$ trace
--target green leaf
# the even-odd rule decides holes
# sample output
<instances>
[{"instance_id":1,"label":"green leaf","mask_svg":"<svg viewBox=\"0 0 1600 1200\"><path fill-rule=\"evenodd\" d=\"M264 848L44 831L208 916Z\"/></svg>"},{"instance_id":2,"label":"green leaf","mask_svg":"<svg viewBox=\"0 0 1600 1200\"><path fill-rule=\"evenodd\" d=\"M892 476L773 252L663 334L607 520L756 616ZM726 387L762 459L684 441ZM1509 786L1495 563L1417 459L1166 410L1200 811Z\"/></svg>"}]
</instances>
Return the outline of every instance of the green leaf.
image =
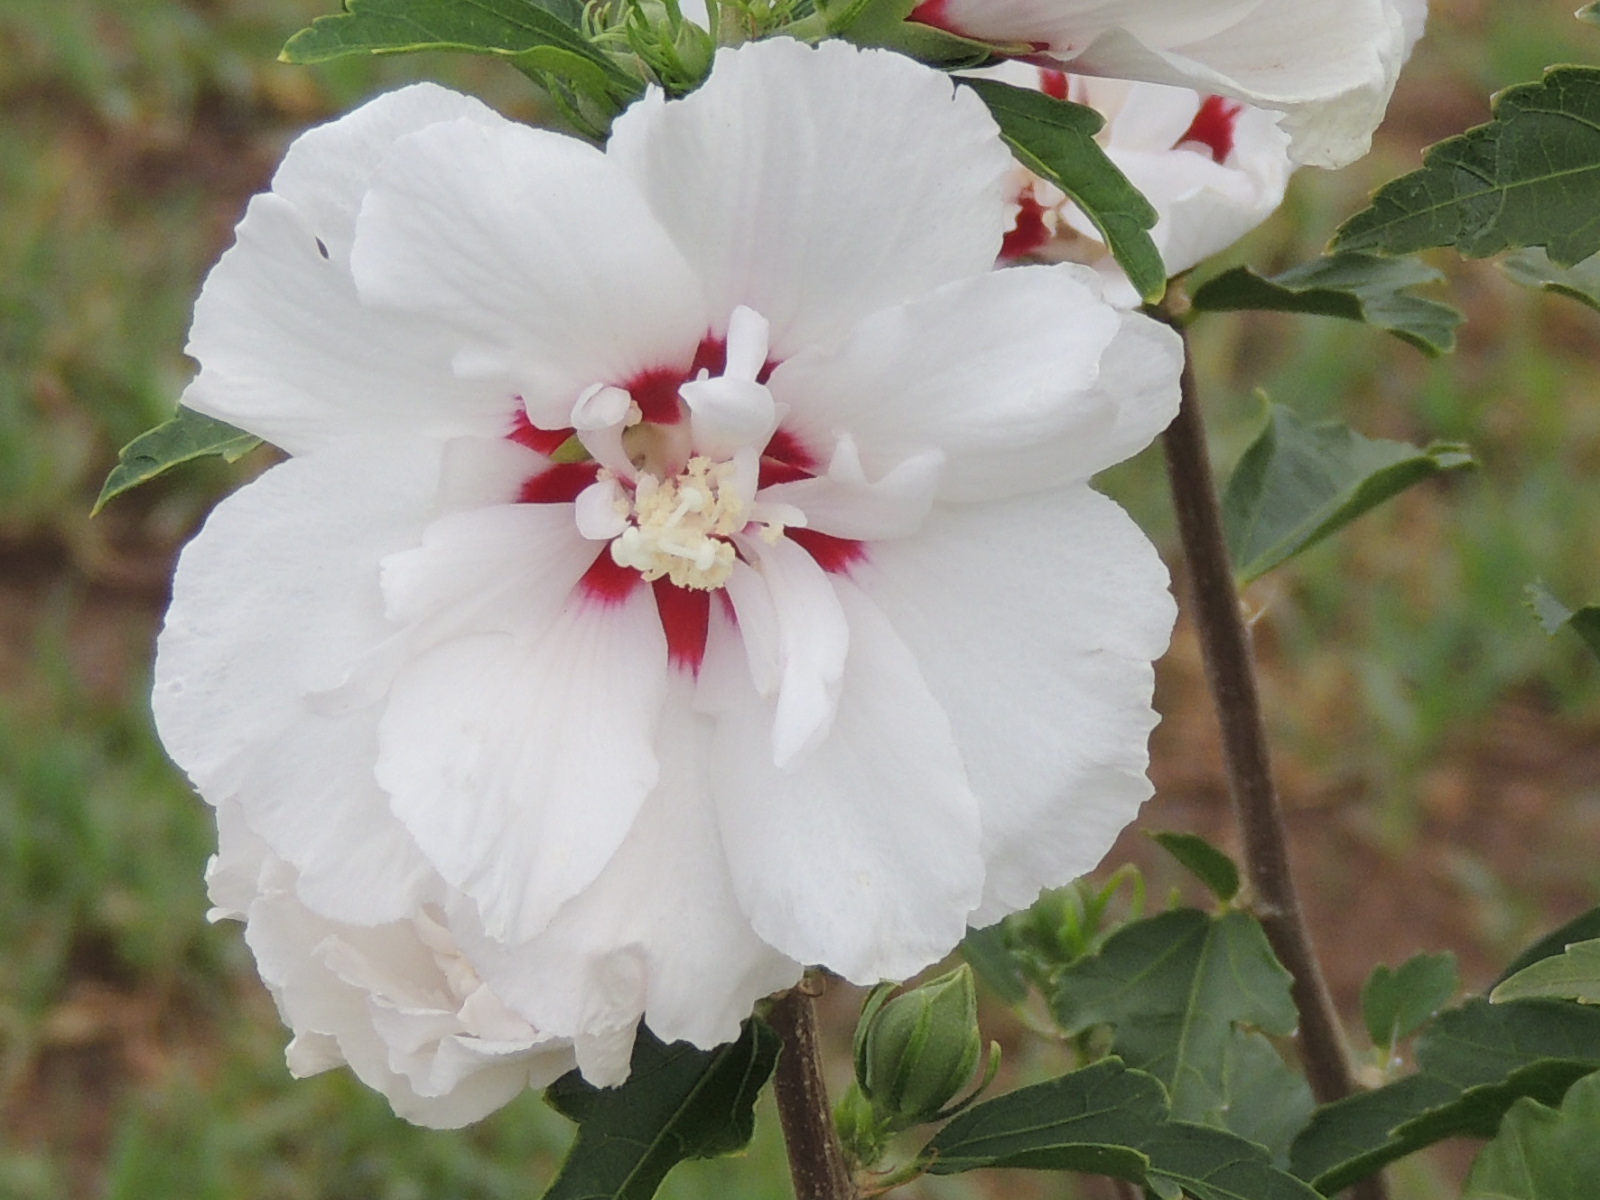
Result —
<instances>
[{"instance_id":1,"label":"green leaf","mask_svg":"<svg viewBox=\"0 0 1600 1200\"><path fill-rule=\"evenodd\" d=\"M1446 952L1439 954L1418 954L1395 969L1380 964L1364 984L1361 995L1363 1017L1373 1044L1389 1053L1401 1039L1408 1037L1435 1015L1459 991L1460 981L1455 954Z\"/></svg>"},{"instance_id":2,"label":"green leaf","mask_svg":"<svg viewBox=\"0 0 1600 1200\"><path fill-rule=\"evenodd\" d=\"M1224 903L1231 901L1238 892L1240 885L1239 868L1229 856L1198 835L1180 832L1157 832L1149 835L1218 897Z\"/></svg>"},{"instance_id":3,"label":"green leaf","mask_svg":"<svg viewBox=\"0 0 1600 1200\"><path fill-rule=\"evenodd\" d=\"M920 22L906 20L920 0L825 0L818 5L830 34L844 38L858 45L887 48L947 70L957 70L981 66L1000 57L1031 53L1034 49L1030 44L991 43L968 38Z\"/></svg>"},{"instance_id":4,"label":"green leaf","mask_svg":"<svg viewBox=\"0 0 1600 1200\"><path fill-rule=\"evenodd\" d=\"M1600 251L1600 68L1563 66L1548 70L1542 80L1510 88L1496 98L1491 122L1433 146L1425 155L1423 167L1382 187L1369 206L1346 222L1336 234L1334 250L1369 250L1401 255L1428 247L1452 246L1467 257L1482 257L1516 247L1545 246L1553 262L1569 266Z\"/></svg>"},{"instance_id":5,"label":"green leaf","mask_svg":"<svg viewBox=\"0 0 1600 1200\"><path fill-rule=\"evenodd\" d=\"M1028 993L1027 982L1007 944L1004 923L1000 922L981 929L969 929L960 946L962 954L981 980L1007 1004L1016 1005L1024 1002Z\"/></svg>"},{"instance_id":6,"label":"green leaf","mask_svg":"<svg viewBox=\"0 0 1600 1200\"><path fill-rule=\"evenodd\" d=\"M1196 290L1190 303L1198 311L1267 310L1336 317L1365 323L1386 331L1433 357L1454 349L1456 328L1464 321L1461 314L1447 304L1407 294L1405 289L1441 280L1443 274L1413 258L1386 258L1366 253L1347 253L1317 259L1274 276L1263 276L1247 267L1234 268L1208 281Z\"/></svg>"},{"instance_id":7,"label":"green leaf","mask_svg":"<svg viewBox=\"0 0 1600 1200\"><path fill-rule=\"evenodd\" d=\"M1437 443L1423 450L1401 442L1368 438L1337 422L1309 426L1286 407L1271 405L1268 425L1242 456L1226 486L1223 498L1224 527L1239 582L1251 581L1331 535L1392 496L1438 474L1474 464L1470 454L1459 444Z\"/></svg>"},{"instance_id":8,"label":"green leaf","mask_svg":"<svg viewBox=\"0 0 1600 1200\"><path fill-rule=\"evenodd\" d=\"M1543 289L1574 299L1593 308L1600 309L1600 255L1593 255L1571 266L1559 266L1552 262L1544 248L1535 247L1519 250L1508 256L1501 264L1502 270L1514 281L1525 286Z\"/></svg>"},{"instance_id":9,"label":"green leaf","mask_svg":"<svg viewBox=\"0 0 1600 1200\"><path fill-rule=\"evenodd\" d=\"M1290 1158L1292 1171L1328 1196L1425 1146L1455 1136L1492 1137L1510 1104L1524 1096L1555 1104L1575 1080L1600 1067L1600 1011L1560 1001L1527 1000L1492 1006L1480 996L1436 1017L1417 1040L1418 1072L1385 1087L1322 1107L1295 1141Z\"/></svg>"},{"instance_id":10,"label":"green leaf","mask_svg":"<svg viewBox=\"0 0 1600 1200\"><path fill-rule=\"evenodd\" d=\"M1573 1084L1557 1110L1530 1099L1519 1099L1508 1112L1496 1137L1478 1156L1467 1179L1462 1200L1593 1200L1600 1168L1600 1075L1591 1075Z\"/></svg>"},{"instance_id":11,"label":"green leaf","mask_svg":"<svg viewBox=\"0 0 1600 1200\"><path fill-rule=\"evenodd\" d=\"M1292 1033L1299 1019L1290 995L1290 976L1273 955L1259 924L1250 915L1235 911L1212 917L1193 909L1178 909L1123 927L1095 954L1062 970L1051 1006L1062 1029L1072 1035L1102 1024L1114 1027L1112 1051L1133 1067L1151 1072L1168 1088L1174 1118L1225 1127L1232 1099L1225 1074L1240 1026L1282 1035Z\"/></svg>"},{"instance_id":12,"label":"green leaf","mask_svg":"<svg viewBox=\"0 0 1600 1200\"><path fill-rule=\"evenodd\" d=\"M1539 582L1526 587L1526 599L1547 635L1554 636L1568 626L1582 638L1591 651L1600 657L1600 606L1588 605L1575 610L1567 609Z\"/></svg>"},{"instance_id":13,"label":"green leaf","mask_svg":"<svg viewBox=\"0 0 1600 1200\"><path fill-rule=\"evenodd\" d=\"M1586 1004L1600 1004L1600 938L1572 943L1560 955L1546 958L1519 971L1495 987L1490 996L1491 1001L1496 1003L1533 997L1545 997L1574 1000Z\"/></svg>"},{"instance_id":14,"label":"green leaf","mask_svg":"<svg viewBox=\"0 0 1600 1200\"><path fill-rule=\"evenodd\" d=\"M1160 299L1165 290L1167 273L1164 263L1148 232L1155 225L1158 213L1117 168L1093 138L1105 121L1095 110L1032 90L985 79L961 80L984 100L1012 151L1026 168L1060 187L1094 223L1136 290L1149 303Z\"/></svg>"},{"instance_id":15,"label":"green leaf","mask_svg":"<svg viewBox=\"0 0 1600 1200\"><path fill-rule=\"evenodd\" d=\"M93 508L96 514L113 498L154 478L174 466L201 457L219 455L230 464L263 443L261 439L192 409L181 407L173 418L137 437L120 451L117 464L108 475Z\"/></svg>"},{"instance_id":16,"label":"green leaf","mask_svg":"<svg viewBox=\"0 0 1600 1200\"><path fill-rule=\"evenodd\" d=\"M1595 3L1587 4L1574 15L1579 19L1600 25L1600 0Z\"/></svg>"},{"instance_id":17,"label":"green leaf","mask_svg":"<svg viewBox=\"0 0 1600 1200\"><path fill-rule=\"evenodd\" d=\"M1549 933L1524 950L1502 973L1497 982L1502 982L1529 966L1546 958L1562 954L1567 946L1575 942L1600 938L1600 907L1596 907L1580 915Z\"/></svg>"},{"instance_id":18,"label":"green leaf","mask_svg":"<svg viewBox=\"0 0 1600 1200\"><path fill-rule=\"evenodd\" d=\"M763 1022L751 1018L737 1041L706 1052L682 1042L665 1046L641 1025L634 1049L630 1077L617 1088L595 1088L572 1071L547 1089L546 1098L557 1110L579 1124L577 1137L558 1176L545 1195L545 1200L649 1200L672 1167L687 1159L712 1157L737 1151L747 1145L754 1128L753 1104L776 1065L779 1039Z\"/></svg>"},{"instance_id":19,"label":"green leaf","mask_svg":"<svg viewBox=\"0 0 1600 1200\"><path fill-rule=\"evenodd\" d=\"M581 33L583 6L580 0L345 0L344 13L315 19L312 26L293 35L279 56L288 63L313 64L352 54L383 54L438 50L528 57L529 66L542 70L570 67L570 60L548 58L548 50L562 51L586 63L586 69L572 76L573 84L584 87L603 77L609 96L620 104L643 93L644 83L625 71Z\"/></svg>"},{"instance_id":20,"label":"green leaf","mask_svg":"<svg viewBox=\"0 0 1600 1200\"><path fill-rule=\"evenodd\" d=\"M1264 1150L1226 1131L1171 1120L1164 1090L1157 1080L1112 1058L1051 1081L1019 1089L970 1109L941 1129L922 1152L930 1174L952 1174L989 1167L1065 1170L1107 1175L1145 1186L1163 1197L1185 1192L1199 1200L1314 1200L1315 1192L1271 1164Z\"/></svg>"},{"instance_id":21,"label":"green leaf","mask_svg":"<svg viewBox=\"0 0 1600 1200\"><path fill-rule=\"evenodd\" d=\"M1231 1038L1223 1075L1224 1089L1230 1100L1225 1125L1230 1132L1266 1148L1274 1165L1287 1168L1292 1140L1306 1127L1317 1104L1304 1077L1287 1067L1277 1048L1261 1034L1235 1029Z\"/></svg>"}]
</instances>

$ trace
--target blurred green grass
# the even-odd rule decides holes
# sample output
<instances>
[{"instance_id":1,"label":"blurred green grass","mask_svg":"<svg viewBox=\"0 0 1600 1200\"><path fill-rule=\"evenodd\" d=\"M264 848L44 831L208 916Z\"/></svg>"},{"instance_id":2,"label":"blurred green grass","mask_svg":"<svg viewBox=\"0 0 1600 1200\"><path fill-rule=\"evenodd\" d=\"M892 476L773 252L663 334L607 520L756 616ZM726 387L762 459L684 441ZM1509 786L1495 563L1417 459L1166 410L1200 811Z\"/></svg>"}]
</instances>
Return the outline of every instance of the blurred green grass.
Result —
<instances>
[{"instance_id":1,"label":"blurred green grass","mask_svg":"<svg viewBox=\"0 0 1600 1200\"><path fill-rule=\"evenodd\" d=\"M283 1035L234 926L207 927L200 874L213 837L208 816L155 746L145 703L149 643L173 552L235 475L211 463L183 469L88 520L89 505L119 446L168 414L191 368L180 352L192 299L250 192L264 186L283 146L298 130L403 79L440 77L524 118L540 111L520 77L496 64L440 56L295 69L272 61L282 40L332 0L13 0L0 10L0 584L0 1199L189 1197L251 1200L525 1197L552 1174L568 1132L534 1095L460 1135L414 1130L343 1073L294 1083L282 1068ZM1230 465L1258 421L1257 387L1308 416L1341 416L1372 435L1468 441L1483 463L1477 474L1407 495L1252 591L1279 745L1300 775L1346 794L1399 862L1424 833L1440 776L1471 764L1510 696L1524 699L1553 727L1595 729L1600 675L1572 640L1547 640L1521 607L1522 587L1540 577L1570 601L1600 598L1599 315L1514 289L1491 266L1440 261L1472 320L1457 356L1429 364L1408 348L1338 322L1212 316L1195 333L1220 464ZM1600 34L1571 22L1567 5L1462 3L1441 7L1374 157L1336 177L1303 171L1283 212L1232 257L1279 266L1313 253L1373 184L1413 164L1418 147L1483 118L1487 93L1576 53L1600 62ZM669 1197L788 1195L774 1121L765 1119L749 1156L685 1169L669 1183ZM1542 908L1496 871L1493 847L1460 847L1460 893L1487 906L1478 934L1495 943L1520 935ZM1160 465L1149 455L1109 481L1150 530L1168 527ZM1578 838L1559 883L1600 892ZM1551 784L1560 804L1594 801L1594 784ZM971 1194L961 1181L941 1181L924 1196ZM1404 1194L1431 1195L1424 1171ZM1033 1194L1013 1178L1004 1195Z\"/></svg>"}]
</instances>

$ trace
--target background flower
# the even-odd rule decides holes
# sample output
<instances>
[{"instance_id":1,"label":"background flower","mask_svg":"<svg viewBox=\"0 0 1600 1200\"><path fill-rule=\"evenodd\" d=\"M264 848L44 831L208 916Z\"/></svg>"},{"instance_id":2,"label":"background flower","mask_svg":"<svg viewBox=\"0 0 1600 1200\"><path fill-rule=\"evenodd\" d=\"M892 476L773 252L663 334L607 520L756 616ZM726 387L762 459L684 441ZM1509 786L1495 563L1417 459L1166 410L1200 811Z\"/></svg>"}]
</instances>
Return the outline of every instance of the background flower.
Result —
<instances>
[{"instance_id":1,"label":"background flower","mask_svg":"<svg viewBox=\"0 0 1600 1200\"><path fill-rule=\"evenodd\" d=\"M271 900L341 927L438 929L496 1003L602 1084L627 1074L627 1035L641 1015L661 1038L710 1045L731 1038L753 1002L820 962L860 982L907 975L948 952L970 922L989 922L1091 867L1144 799L1152 660L1164 648L1173 613L1162 564L1137 528L1085 481L1148 442L1177 406L1178 341L1164 326L1106 305L1094 273L1069 265L990 272L1008 216L1009 157L981 103L936 73L887 53L774 41L721 52L709 83L681 102L653 95L619 119L608 151L505 122L471 100L421 84L298 139L201 294L190 348L203 367L184 402L273 440L296 455L223 503L182 558L159 651L154 706L163 741L211 802L236 808L271 868Z\"/></svg>"}]
</instances>

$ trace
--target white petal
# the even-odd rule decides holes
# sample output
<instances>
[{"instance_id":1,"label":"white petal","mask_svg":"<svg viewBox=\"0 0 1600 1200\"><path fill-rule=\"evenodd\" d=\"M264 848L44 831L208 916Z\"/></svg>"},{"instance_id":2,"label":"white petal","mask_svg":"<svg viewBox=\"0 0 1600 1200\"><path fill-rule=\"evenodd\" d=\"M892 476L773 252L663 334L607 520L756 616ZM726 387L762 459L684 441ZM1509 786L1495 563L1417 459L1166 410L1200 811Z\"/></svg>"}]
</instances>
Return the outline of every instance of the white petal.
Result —
<instances>
[{"instance_id":1,"label":"white petal","mask_svg":"<svg viewBox=\"0 0 1600 1200\"><path fill-rule=\"evenodd\" d=\"M575 599L536 640L482 634L446 642L409 665L398 677L381 724L377 776L391 796L392 807L443 877L478 903L489 935L501 940L526 940L545 926L557 908L592 882L626 835L657 771L652 745L667 673L666 643L649 589L639 588L616 606Z\"/></svg>"},{"instance_id":2,"label":"white petal","mask_svg":"<svg viewBox=\"0 0 1600 1200\"><path fill-rule=\"evenodd\" d=\"M608 478L596 482L578 495L573 512L578 532L587 540L605 541L620 535L627 526L628 502L625 493L614 478Z\"/></svg>"},{"instance_id":3,"label":"white petal","mask_svg":"<svg viewBox=\"0 0 1600 1200\"><path fill-rule=\"evenodd\" d=\"M593 993L636 1002L631 1019L644 1015L652 1031L665 1041L686 1040L705 1048L733 1039L757 999L797 981L801 968L756 937L735 898L709 792L707 773L709 721L691 712L688 678L675 676L656 741L661 777L612 862L592 885L559 911L544 934L522 946L474 946L474 955L495 991L543 1027L587 1029L594 1018ZM715 605L711 641L737 653L737 635ZM632 1042L632 1021L621 1053L623 1065ZM641 971L618 970L619 964L638 966Z\"/></svg>"},{"instance_id":4,"label":"white petal","mask_svg":"<svg viewBox=\"0 0 1600 1200\"><path fill-rule=\"evenodd\" d=\"M1003 185L1012 163L982 102L938 73L887 51L863 51L834 40L811 49L792 39L779 38L719 51L709 82L685 99L666 103L655 97L633 106L616 121L607 153L634 174L657 216L702 276L713 313L725 314L745 304L769 320L775 359L837 336L865 314L991 266L1008 218Z\"/></svg>"},{"instance_id":5,"label":"white petal","mask_svg":"<svg viewBox=\"0 0 1600 1200\"><path fill-rule=\"evenodd\" d=\"M982 845L988 873L983 906L972 920L979 926L1032 903L1040 889L1063 884L1094 867L1152 790L1145 776L1148 734L1157 720L1151 708L1152 662L1165 649L1175 614L1164 568L1147 539L1115 504L1084 487L985 506L934 511L919 537L878 545L856 574L916 656L928 686L950 719L982 808Z\"/></svg>"},{"instance_id":6,"label":"white petal","mask_svg":"<svg viewBox=\"0 0 1600 1200\"><path fill-rule=\"evenodd\" d=\"M727 375L684 383L678 393L690 409L694 446L697 452L719 460L730 458L741 448L764 446L777 426L778 414L771 393L763 384Z\"/></svg>"},{"instance_id":7,"label":"white petal","mask_svg":"<svg viewBox=\"0 0 1600 1200\"><path fill-rule=\"evenodd\" d=\"M763 747L766 707L752 691L718 714L712 761L712 785L736 894L760 937L796 961L822 964L858 983L905 978L946 954L958 941L981 891L978 810L945 716L928 692L913 658L876 608L846 580L833 582L850 624L850 653L831 734L794 769L777 769Z\"/></svg>"},{"instance_id":8,"label":"white petal","mask_svg":"<svg viewBox=\"0 0 1600 1200\"><path fill-rule=\"evenodd\" d=\"M829 445L842 430L854 435L868 476L882 475L906 459L935 449L945 454L942 497L963 500L1010 494L1085 478L1141 449L1176 413L1181 349L1176 335L1143 315L1116 311L1100 298L1098 277L1083 267L1066 266L1013 268L949 286L920 301L866 318L834 352L807 352L780 365L769 382L775 396L791 409L784 423L808 445ZM1141 362L1124 362L1123 342L1137 343Z\"/></svg>"},{"instance_id":9,"label":"white petal","mask_svg":"<svg viewBox=\"0 0 1600 1200\"><path fill-rule=\"evenodd\" d=\"M906 536L916 531L932 504L942 476L945 458L941 451L930 451L904 460L874 482L865 474L853 436L840 436L826 472L817 477L769 486L760 493L761 502L793 505L803 513L806 527L837 537L856 540L873 540Z\"/></svg>"},{"instance_id":10,"label":"white petal","mask_svg":"<svg viewBox=\"0 0 1600 1200\"><path fill-rule=\"evenodd\" d=\"M363 297L443 322L454 330L464 350L455 361L475 372L505 373L520 384L531 422L542 428L561 428L580 392L596 382L618 384L647 369L688 363L708 325L697 282L624 174L600 152L572 138L514 125L491 131L465 121L432 126L400 140L371 184L359 219L352 264Z\"/></svg>"},{"instance_id":11,"label":"white petal","mask_svg":"<svg viewBox=\"0 0 1600 1200\"><path fill-rule=\"evenodd\" d=\"M498 435L508 431L515 401L507 389L455 378L450 363L456 342L430 321L412 314L375 311L359 299L347 265L322 253L312 219L279 195L256 195L236 232L236 241L208 276L196 305L187 352L201 364L200 373L182 395L185 406L232 423L297 455L347 436L391 436L395 430L444 437L466 434Z\"/></svg>"},{"instance_id":12,"label":"white petal","mask_svg":"<svg viewBox=\"0 0 1600 1200\"><path fill-rule=\"evenodd\" d=\"M436 446L392 444L342 445L279 465L220 504L179 561L172 601L158 645L152 703L158 730L168 751L211 803L237 800L251 826L282 856L308 874L304 899L326 915L368 924L392 919L414 906L427 877L424 861L389 810L373 775L377 713L371 708L320 711L316 696L344 685L395 632L385 617L378 582L378 560L417 539L426 520L438 470Z\"/></svg>"},{"instance_id":13,"label":"white petal","mask_svg":"<svg viewBox=\"0 0 1600 1200\"><path fill-rule=\"evenodd\" d=\"M850 631L832 582L809 554L787 538L770 545L756 538L740 539L770 597L778 641L779 683L769 743L774 764L785 767L826 737L834 718L838 683L848 651ZM741 620L745 620L739 606L743 593L729 592ZM766 616L759 605L751 615L764 625Z\"/></svg>"},{"instance_id":14,"label":"white petal","mask_svg":"<svg viewBox=\"0 0 1600 1200\"><path fill-rule=\"evenodd\" d=\"M490 129L508 126L508 121L476 99L424 81L404 87L377 97L335 121L313 128L294 140L273 177L272 191L290 202L304 216L336 262L347 265L357 216L364 195L381 162L400 137L439 122L466 120Z\"/></svg>"}]
</instances>

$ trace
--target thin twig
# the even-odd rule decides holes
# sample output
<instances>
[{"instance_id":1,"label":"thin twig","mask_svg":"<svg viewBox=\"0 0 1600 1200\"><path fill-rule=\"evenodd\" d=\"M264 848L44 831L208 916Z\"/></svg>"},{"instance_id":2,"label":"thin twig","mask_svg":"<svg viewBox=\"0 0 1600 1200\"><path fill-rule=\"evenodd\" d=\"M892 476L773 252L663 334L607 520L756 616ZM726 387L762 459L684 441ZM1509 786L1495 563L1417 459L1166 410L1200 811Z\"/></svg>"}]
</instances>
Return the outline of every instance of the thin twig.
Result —
<instances>
[{"instance_id":1,"label":"thin twig","mask_svg":"<svg viewBox=\"0 0 1600 1200\"><path fill-rule=\"evenodd\" d=\"M1220 727L1229 788L1242 837L1246 872L1252 888L1252 906L1275 952L1293 978L1293 996L1299 1015L1298 1039L1309 1084L1318 1101L1326 1104L1356 1091L1335 1007L1318 963L1293 885L1279 800L1272 777L1249 632L1244 621L1223 531L1220 504L1211 468L1193 368L1185 338L1180 413L1163 438L1172 495L1192 592L1192 614L1198 630L1207 677ZM1373 1177L1355 1190L1362 1200L1382 1200L1382 1178Z\"/></svg>"},{"instance_id":2,"label":"thin twig","mask_svg":"<svg viewBox=\"0 0 1600 1200\"><path fill-rule=\"evenodd\" d=\"M791 990L771 1008L766 1021L782 1038L782 1050L774 1078L774 1091L786 1145L797 1200L859 1200L860 1195L846 1161L835 1130L821 1068L820 1047L812 997L803 984Z\"/></svg>"}]
</instances>

